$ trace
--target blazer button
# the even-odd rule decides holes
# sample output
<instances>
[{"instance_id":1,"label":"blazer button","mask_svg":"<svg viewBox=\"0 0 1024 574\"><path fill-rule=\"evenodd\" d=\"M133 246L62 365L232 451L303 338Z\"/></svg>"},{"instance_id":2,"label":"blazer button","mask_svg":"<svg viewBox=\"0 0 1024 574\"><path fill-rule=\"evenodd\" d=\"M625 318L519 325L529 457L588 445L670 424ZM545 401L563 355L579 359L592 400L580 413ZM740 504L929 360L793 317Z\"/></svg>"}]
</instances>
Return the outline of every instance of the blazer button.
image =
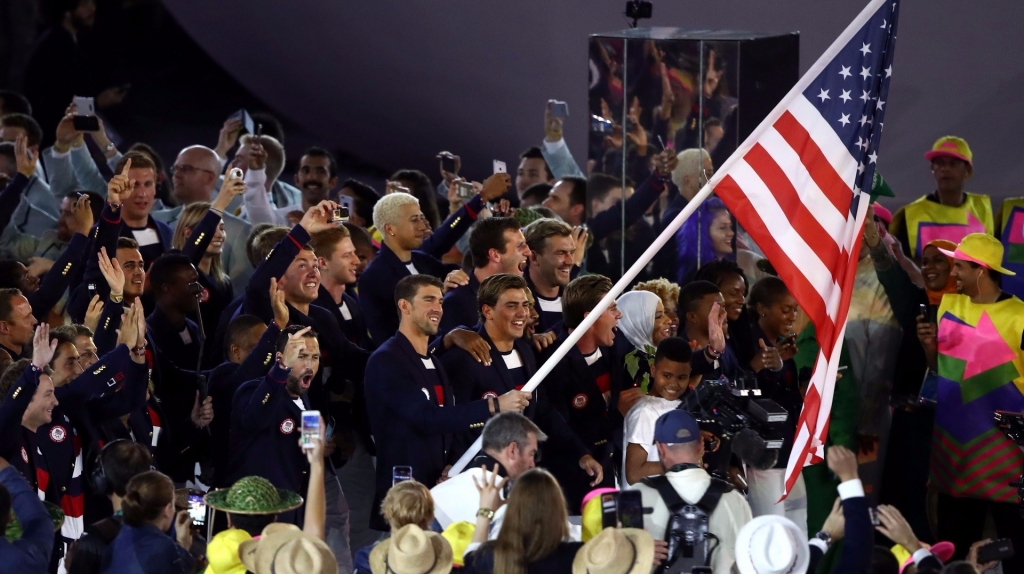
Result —
<instances>
[{"instance_id":1,"label":"blazer button","mask_svg":"<svg viewBox=\"0 0 1024 574\"><path fill-rule=\"evenodd\" d=\"M67 491L66 490L66 487L63 487L62 485L61 490L63 492Z\"/></svg>"}]
</instances>

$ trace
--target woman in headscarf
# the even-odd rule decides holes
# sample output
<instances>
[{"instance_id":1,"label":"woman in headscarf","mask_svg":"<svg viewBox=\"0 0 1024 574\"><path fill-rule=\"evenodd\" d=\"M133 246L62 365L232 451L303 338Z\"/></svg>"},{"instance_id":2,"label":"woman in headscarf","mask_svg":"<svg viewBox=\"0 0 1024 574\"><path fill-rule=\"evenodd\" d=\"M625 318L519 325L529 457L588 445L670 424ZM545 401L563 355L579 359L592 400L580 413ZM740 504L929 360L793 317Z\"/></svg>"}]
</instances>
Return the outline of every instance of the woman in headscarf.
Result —
<instances>
[{"instance_id":1,"label":"woman in headscarf","mask_svg":"<svg viewBox=\"0 0 1024 574\"><path fill-rule=\"evenodd\" d=\"M649 364L653 359L658 344L671 334L671 319L665 312L664 304L659 296L649 291L631 291L620 296L616 303L622 316L618 324L619 331L629 343L629 350L623 349L626 359L626 373L629 378L623 388L628 388L641 385L644 378L649 378Z\"/></svg>"}]
</instances>

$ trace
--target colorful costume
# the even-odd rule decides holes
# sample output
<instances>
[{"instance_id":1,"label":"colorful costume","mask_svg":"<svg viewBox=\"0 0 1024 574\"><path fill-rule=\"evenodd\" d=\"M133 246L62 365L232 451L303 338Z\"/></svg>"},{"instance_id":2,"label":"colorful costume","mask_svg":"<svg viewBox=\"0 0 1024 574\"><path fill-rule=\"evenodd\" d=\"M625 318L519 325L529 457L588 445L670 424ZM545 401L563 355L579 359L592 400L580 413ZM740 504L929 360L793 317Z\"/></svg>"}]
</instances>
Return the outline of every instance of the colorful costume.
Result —
<instances>
[{"instance_id":1,"label":"colorful costume","mask_svg":"<svg viewBox=\"0 0 1024 574\"><path fill-rule=\"evenodd\" d=\"M1017 197L1004 200L997 215L997 220L1000 224L999 229L999 236L1004 248L1003 266L1012 271L1016 272L1016 276L1004 276L1002 280L1001 289L1018 297L1024 296L1024 197Z\"/></svg>"}]
</instances>

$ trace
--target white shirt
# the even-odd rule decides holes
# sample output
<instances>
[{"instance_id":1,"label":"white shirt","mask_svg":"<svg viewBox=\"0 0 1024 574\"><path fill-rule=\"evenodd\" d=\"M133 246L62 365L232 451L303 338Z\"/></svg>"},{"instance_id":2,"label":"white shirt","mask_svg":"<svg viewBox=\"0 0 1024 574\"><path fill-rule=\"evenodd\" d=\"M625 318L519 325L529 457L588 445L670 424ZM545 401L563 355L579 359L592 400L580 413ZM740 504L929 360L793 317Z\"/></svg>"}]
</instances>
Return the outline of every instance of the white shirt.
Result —
<instances>
[{"instance_id":1,"label":"white shirt","mask_svg":"<svg viewBox=\"0 0 1024 574\"><path fill-rule=\"evenodd\" d=\"M681 404L681 400L670 401L660 397L643 395L625 416L623 448L623 469L622 484L629 485L625 475L626 453L629 443L638 444L647 452L647 461L655 462L660 460L657 450L653 443L654 430L656 421L662 414L674 410Z\"/></svg>"},{"instance_id":2,"label":"white shirt","mask_svg":"<svg viewBox=\"0 0 1024 574\"><path fill-rule=\"evenodd\" d=\"M718 544L712 555L711 563L712 571L716 574L729 574L735 562L734 553L737 536L741 528L753 518L749 505L740 493L734 490L723 494L709 518L708 532L718 537ZM670 516L668 509L657 490L640 483L629 488L641 492L644 508L653 508L653 513L644 517L645 530L656 540L664 540ZM669 482L684 501L690 504L698 503L710 485L711 477L705 470L692 468L666 474Z\"/></svg>"}]
</instances>

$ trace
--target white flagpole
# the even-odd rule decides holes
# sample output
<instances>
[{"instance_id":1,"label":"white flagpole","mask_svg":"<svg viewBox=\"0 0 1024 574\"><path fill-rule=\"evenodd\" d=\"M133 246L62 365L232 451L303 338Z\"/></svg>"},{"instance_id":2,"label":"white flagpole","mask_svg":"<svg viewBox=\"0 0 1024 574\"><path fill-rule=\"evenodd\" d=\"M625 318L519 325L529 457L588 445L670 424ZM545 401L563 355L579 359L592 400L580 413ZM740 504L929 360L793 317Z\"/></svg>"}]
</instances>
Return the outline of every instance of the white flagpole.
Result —
<instances>
[{"instance_id":1,"label":"white flagpole","mask_svg":"<svg viewBox=\"0 0 1024 574\"><path fill-rule=\"evenodd\" d=\"M571 332L567 338L521 389L525 392L533 392L558 363L595 322L618 296L647 265L664 245L673 238L676 232L705 199L712 193L713 187L709 182L691 199L683 210L676 216L638 259L587 316L578 327ZM479 437L453 466L449 473L450 477L460 473L480 450L483 438ZM711 179L717 184L717 178Z\"/></svg>"}]
</instances>

